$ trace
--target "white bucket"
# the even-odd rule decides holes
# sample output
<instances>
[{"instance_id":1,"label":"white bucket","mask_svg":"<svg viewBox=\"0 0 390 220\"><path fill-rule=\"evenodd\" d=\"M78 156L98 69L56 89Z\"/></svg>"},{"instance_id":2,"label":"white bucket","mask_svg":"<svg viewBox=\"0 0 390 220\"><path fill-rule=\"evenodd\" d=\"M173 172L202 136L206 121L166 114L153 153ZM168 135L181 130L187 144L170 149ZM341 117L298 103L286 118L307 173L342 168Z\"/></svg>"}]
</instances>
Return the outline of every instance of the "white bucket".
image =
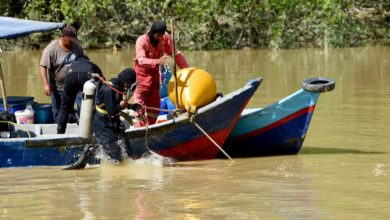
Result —
<instances>
[{"instance_id":1,"label":"white bucket","mask_svg":"<svg viewBox=\"0 0 390 220\"><path fill-rule=\"evenodd\" d=\"M28 109L23 110L17 111L15 112L15 116L16 118L17 124L33 124L34 122L34 112Z\"/></svg>"}]
</instances>

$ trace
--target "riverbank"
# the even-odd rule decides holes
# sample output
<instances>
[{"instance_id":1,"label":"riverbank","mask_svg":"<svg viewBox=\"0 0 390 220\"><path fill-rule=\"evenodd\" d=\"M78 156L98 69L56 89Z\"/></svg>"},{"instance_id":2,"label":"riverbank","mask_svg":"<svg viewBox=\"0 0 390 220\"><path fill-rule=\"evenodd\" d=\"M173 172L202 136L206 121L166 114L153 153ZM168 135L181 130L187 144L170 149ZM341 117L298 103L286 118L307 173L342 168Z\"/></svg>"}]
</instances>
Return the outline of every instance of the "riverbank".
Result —
<instances>
[{"instance_id":1,"label":"riverbank","mask_svg":"<svg viewBox=\"0 0 390 220\"><path fill-rule=\"evenodd\" d=\"M129 1L111 0L98 3L85 1L75 2L68 0L53 0L49 6L43 1L12 1L7 5L0 7L0 15L37 20L61 22L79 27L79 37L83 47L91 49L102 48L118 48L134 45L136 38L147 31L152 21L166 19L170 30L170 19L175 18L175 33L177 44L181 49L192 50L203 50L253 48L272 48L276 49L287 48L316 47L349 47L380 43L388 45L390 40L390 2L381 0L370 3L364 0L346 1L341 2L332 0L319 3L310 1L299 0L283 1L231 1L205 2L201 3L193 2L173 2L168 0L156 2L146 2L139 0ZM1 42L6 49L12 49L11 45L38 49L42 48L52 39L59 36L58 31L40 34L35 34L26 39L19 39L13 42Z\"/></svg>"}]
</instances>

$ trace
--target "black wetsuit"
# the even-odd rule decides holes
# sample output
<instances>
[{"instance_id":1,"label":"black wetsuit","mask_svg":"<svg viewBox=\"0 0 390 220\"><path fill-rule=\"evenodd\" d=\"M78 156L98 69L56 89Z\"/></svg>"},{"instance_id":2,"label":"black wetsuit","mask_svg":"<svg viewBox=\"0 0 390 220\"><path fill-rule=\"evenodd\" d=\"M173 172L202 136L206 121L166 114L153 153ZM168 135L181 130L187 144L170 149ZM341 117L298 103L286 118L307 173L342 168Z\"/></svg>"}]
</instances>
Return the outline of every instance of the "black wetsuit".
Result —
<instances>
[{"instance_id":1,"label":"black wetsuit","mask_svg":"<svg viewBox=\"0 0 390 220\"><path fill-rule=\"evenodd\" d=\"M96 99L96 109L93 121L93 129L94 135L98 143L102 146L104 151L110 158L114 160L119 161L123 160L121 148L118 144L119 137L124 137L125 133L124 132L125 128L123 124L120 120L119 114L121 110L120 103L122 95L115 91L106 84L100 83L97 90ZM127 153L129 155L131 155L131 148L127 145L129 145L127 138L122 138L126 147ZM111 84L115 89L119 90L119 86L118 80L115 78L111 80Z\"/></svg>"},{"instance_id":2,"label":"black wetsuit","mask_svg":"<svg viewBox=\"0 0 390 220\"><path fill-rule=\"evenodd\" d=\"M65 80L64 87L61 100L61 105L58 118L58 122L57 133L61 134L65 133L67 123L69 118L69 114L74 110L74 105L77 94L83 90L83 84L91 78L90 73L97 73L102 75L100 68L95 64L86 59L80 59L82 60L77 60L72 63L69 68L69 73L66 75Z\"/></svg>"}]
</instances>

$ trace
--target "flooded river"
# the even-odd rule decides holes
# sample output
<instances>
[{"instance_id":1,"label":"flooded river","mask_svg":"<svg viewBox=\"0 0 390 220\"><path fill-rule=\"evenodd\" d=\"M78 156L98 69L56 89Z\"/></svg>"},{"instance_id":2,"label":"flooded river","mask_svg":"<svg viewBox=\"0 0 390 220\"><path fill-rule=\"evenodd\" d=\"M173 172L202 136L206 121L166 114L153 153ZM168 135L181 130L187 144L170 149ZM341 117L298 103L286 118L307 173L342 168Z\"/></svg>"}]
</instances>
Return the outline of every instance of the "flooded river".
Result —
<instances>
[{"instance_id":1,"label":"flooded river","mask_svg":"<svg viewBox=\"0 0 390 220\"><path fill-rule=\"evenodd\" d=\"M302 150L298 155L236 159L232 162L224 159L193 162L182 162L172 166L162 166L160 161L150 160L129 161L118 166L106 165L79 171L63 171L58 167L41 167L0 169L0 218L28 219L389 219L390 213L390 47L364 47L362 48L332 49L327 51L320 49L304 49L275 51L261 50L184 51L189 64L207 70L215 77L218 91L227 93L241 87L251 78L262 77L264 81L250 102L248 107L259 107L267 105L300 89L302 79L315 76L325 76L336 80L336 90L321 94ZM8 95L35 96L38 102L50 102L49 98L44 96L38 69L41 51L6 51L2 63ZM114 77L123 67L132 66L134 48L128 48L114 53L110 50L86 51L87 55L101 67L107 78Z\"/></svg>"}]
</instances>

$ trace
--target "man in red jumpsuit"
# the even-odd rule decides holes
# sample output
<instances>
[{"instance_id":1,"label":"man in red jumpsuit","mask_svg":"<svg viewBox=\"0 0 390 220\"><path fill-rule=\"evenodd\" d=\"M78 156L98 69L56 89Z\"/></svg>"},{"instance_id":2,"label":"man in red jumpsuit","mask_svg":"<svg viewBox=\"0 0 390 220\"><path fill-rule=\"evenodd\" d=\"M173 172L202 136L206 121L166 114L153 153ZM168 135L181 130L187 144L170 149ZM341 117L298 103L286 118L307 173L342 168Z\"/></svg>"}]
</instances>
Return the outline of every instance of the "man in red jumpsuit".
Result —
<instances>
[{"instance_id":1,"label":"man in red jumpsuit","mask_svg":"<svg viewBox=\"0 0 390 220\"><path fill-rule=\"evenodd\" d=\"M137 81L138 83L134 95L134 101L144 106L158 108L160 108L160 97L159 93L160 89L160 84L159 65L163 65L166 63L167 55L172 57L172 38L166 31L166 25L164 21L158 21L153 23L148 33L145 34L139 37L136 42L136 52L134 60L134 68L136 72ZM178 51L175 57L177 65L181 68L185 68L189 66L184 56ZM159 111L147 110L147 120L148 124L155 124ZM141 121L135 125L140 127L145 125L145 122Z\"/></svg>"}]
</instances>

